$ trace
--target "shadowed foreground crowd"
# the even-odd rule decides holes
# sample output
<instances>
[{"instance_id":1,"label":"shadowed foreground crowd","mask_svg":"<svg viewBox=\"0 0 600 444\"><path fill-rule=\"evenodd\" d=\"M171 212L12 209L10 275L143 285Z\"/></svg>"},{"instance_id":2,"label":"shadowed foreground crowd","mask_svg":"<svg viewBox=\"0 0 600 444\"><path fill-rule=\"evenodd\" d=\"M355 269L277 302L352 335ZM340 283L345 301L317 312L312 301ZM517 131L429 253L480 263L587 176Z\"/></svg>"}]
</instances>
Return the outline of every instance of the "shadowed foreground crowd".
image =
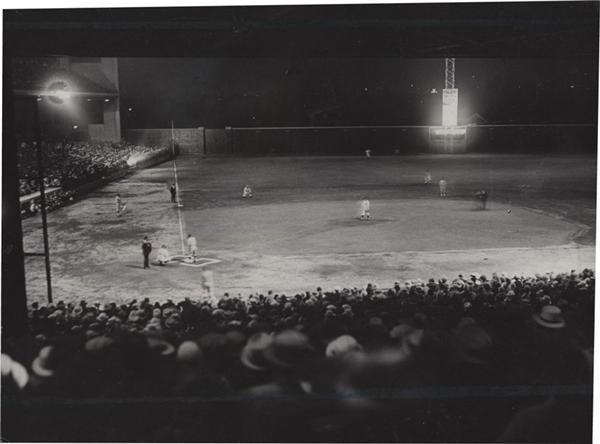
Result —
<instances>
[{"instance_id":1,"label":"shadowed foreground crowd","mask_svg":"<svg viewBox=\"0 0 600 444\"><path fill-rule=\"evenodd\" d=\"M162 407L161 413L144 411L153 419L143 426L132 418L101 440L224 441L449 441L481 440L524 441L591 441L591 369L593 352L594 272L586 269L579 273L550 274L527 277L496 275L398 283L385 291L368 284L367 288L308 292L291 296L279 294L251 295L246 298L225 296L217 302L195 301L152 303L146 300L115 304L88 303L41 306L32 303L29 314L34 339L30 349L5 341L2 358L3 395L6 411L23 399L70 399L75 403L95 399L131 415L122 402L144 401L144 410L154 403ZM99 412L87 419L97 424Z\"/></svg>"},{"instance_id":2,"label":"shadowed foreground crowd","mask_svg":"<svg viewBox=\"0 0 600 444\"><path fill-rule=\"evenodd\" d=\"M72 189L84 184L94 181L121 170L128 168L128 159L164 149L164 147L134 145L126 142L113 143L109 142L43 142L42 147L44 170L44 183L47 188L63 188L60 192L48 195L48 208L52 210L74 196ZM39 191L38 177L37 147L36 142L22 142L18 150L19 182L20 195L24 196Z\"/></svg>"}]
</instances>

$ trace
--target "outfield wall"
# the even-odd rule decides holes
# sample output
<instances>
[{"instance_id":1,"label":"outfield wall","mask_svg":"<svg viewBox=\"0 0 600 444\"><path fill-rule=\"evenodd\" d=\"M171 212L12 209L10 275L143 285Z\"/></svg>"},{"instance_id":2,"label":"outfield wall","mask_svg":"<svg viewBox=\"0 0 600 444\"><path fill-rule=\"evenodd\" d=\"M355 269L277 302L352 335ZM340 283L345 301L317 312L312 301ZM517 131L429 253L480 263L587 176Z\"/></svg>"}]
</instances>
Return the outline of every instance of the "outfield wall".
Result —
<instances>
[{"instance_id":1,"label":"outfield wall","mask_svg":"<svg viewBox=\"0 0 600 444\"><path fill-rule=\"evenodd\" d=\"M585 153L592 154L597 152L597 125L554 125L550 126L530 125L508 126L475 126L467 128L467 152L488 153L523 153L546 154L581 154Z\"/></svg>"},{"instance_id":2,"label":"outfield wall","mask_svg":"<svg viewBox=\"0 0 600 444\"><path fill-rule=\"evenodd\" d=\"M374 127L307 127L227 128L221 129L187 128L174 130L175 141L183 153L193 152L212 157L243 156L275 156L364 155L365 149L370 149L373 155L415 154L436 152L436 147L430 143L428 126L378 126ZM597 149L597 127L592 125L483 125L467 127L466 152L507 154L511 153L568 154L595 153ZM133 143L152 145L168 145L171 141L171 129L134 129L127 131L127 140Z\"/></svg>"}]
</instances>

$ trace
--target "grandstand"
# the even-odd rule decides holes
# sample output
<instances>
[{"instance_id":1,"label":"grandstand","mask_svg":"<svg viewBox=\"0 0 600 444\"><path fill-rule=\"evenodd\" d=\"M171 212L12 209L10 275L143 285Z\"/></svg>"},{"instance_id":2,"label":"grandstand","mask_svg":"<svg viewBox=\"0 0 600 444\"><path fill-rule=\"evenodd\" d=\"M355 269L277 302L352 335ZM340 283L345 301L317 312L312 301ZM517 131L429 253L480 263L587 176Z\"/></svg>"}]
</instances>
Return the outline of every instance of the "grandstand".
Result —
<instances>
[{"instance_id":1,"label":"grandstand","mask_svg":"<svg viewBox=\"0 0 600 444\"><path fill-rule=\"evenodd\" d=\"M221 442L591 442L595 303L597 107L598 4L478 5L233 8L123 11L8 13L6 80L14 93L5 106L6 131L3 145L2 438L10 441Z\"/></svg>"}]
</instances>

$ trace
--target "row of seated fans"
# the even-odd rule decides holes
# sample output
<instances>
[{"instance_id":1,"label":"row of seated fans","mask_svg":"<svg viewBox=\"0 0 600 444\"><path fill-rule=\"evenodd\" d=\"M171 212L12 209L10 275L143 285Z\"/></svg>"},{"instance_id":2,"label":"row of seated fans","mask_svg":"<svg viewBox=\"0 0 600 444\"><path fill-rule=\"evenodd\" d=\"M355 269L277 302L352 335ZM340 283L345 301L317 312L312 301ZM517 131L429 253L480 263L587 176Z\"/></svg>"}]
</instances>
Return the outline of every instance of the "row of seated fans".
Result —
<instances>
[{"instance_id":1,"label":"row of seated fans","mask_svg":"<svg viewBox=\"0 0 600 444\"><path fill-rule=\"evenodd\" d=\"M548 387L588 387L591 377L595 277L593 271L527 276L478 276L400 283L383 292L373 286L324 292L320 289L292 296L271 293L238 297L225 296L217 303L190 300L157 302L132 300L125 303L63 303L30 306L32 340L27 345L5 342L3 349L3 395L12 399L188 399L228 403L235 402L235 407L209 409L224 428L209 432L205 422L190 412L169 421L156 419L151 424L131 426L146 440L247 440L286 441L292 438L304 441L384 440L391 441L449 439L447 435L436 435L443 424L455 431L470 429L470 435L456 435L458 440L537 439L579 436L586 431L587 402L571 402L565 394L518 403L486 398L490 388L540 387L542 395ZM482 394L477 409L471 403L465 411L435 400L413 406L414 399L427 399L432 389L445 400L459 394ZM569 408L579 420L547 422L541 420L560 414ZM402 420L389 417L410 405L414 410ZM127 424L112 432L126 434ZM503 408L496 419L488 413ZM435 424L423 430L420 424ZM137 427L149 427L142 433Z\"/></svg>"},{"instance_id":2,"label":"row of seated fans","mask_svg":"<svg viewBox=\"0 0 600 444\"><path fill-rule=\"evenodd\" d=\"M48 194L47 205L50 210L57 207L74 196L72 189L83 184L88 183L128 167L128 159L164 149L165 147L136 145L125 142L114 143L110 142L42 142L42 155L44 171L44 184L46 188L62 188L61 192ZM18 149L19 191L21 196L29 195L39 190L38 175L37 146L36 142L22 142ZM40 204L36 199L25 209L25 213L36 212L36 204Z\"/></svg>"}]
</instances>

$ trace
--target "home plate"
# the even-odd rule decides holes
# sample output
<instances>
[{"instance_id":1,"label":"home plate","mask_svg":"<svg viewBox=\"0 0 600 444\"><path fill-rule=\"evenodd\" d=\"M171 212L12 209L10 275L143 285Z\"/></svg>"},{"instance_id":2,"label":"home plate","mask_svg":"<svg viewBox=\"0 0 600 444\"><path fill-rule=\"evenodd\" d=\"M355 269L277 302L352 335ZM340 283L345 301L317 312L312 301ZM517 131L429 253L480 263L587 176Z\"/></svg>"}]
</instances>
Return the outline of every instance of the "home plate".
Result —
<instances>
[{"instance_id":1,"label":"home plate","mask_svg":"<svg viewBox=\"0 0 600 444\"><path fill-rule=\"evenodd\" d=\"M207 258L199 257L193 262L190 256L186 256L180 255L182 256L174 256L170 259L180 261L182 265L199 268L199 267L203 267L221 262L221 260L211 258Z\"/></svg>"}]
</instances>

